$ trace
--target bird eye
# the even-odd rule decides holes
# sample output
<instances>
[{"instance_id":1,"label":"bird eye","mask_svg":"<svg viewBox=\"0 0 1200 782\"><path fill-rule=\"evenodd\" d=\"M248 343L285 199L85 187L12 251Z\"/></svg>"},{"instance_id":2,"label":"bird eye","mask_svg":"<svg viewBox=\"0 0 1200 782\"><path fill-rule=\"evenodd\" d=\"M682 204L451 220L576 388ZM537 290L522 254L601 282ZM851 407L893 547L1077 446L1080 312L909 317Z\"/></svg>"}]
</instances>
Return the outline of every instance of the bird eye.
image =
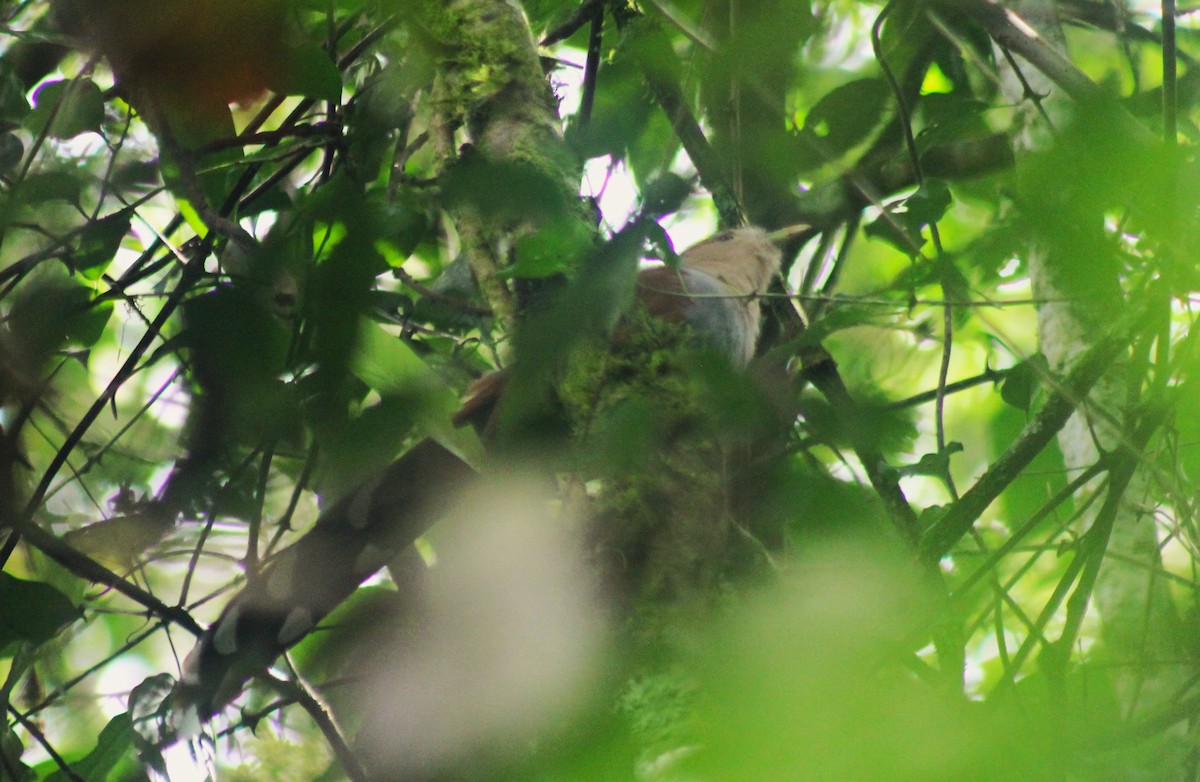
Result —
<instances>
[{"instance_id":1,"label":"bird eye","mask_svg":"<svg viewBox=\"0 0 1200 782\"><path fill-rule=\"evenodd\" d=\"M733 234L730 230L719 234L715 237L715 241L724 242L731 240L733 238Z\"/></svg>"}]
</instances>

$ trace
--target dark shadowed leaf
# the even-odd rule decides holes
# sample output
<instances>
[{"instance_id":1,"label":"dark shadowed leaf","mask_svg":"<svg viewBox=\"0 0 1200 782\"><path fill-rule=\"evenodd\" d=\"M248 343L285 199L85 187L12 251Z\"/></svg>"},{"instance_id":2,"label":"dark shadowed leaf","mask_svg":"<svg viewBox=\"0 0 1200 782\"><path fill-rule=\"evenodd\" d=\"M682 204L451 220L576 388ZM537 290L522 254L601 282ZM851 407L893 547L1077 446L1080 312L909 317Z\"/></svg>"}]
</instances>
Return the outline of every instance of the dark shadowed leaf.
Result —
<instances>
[{"instance_id":1,"label":"dark shadowed leaf","mask_svg":"<svg viewBox=\"0 0 1200 782\"><path fill-rule=\"evenodd\" d=\"M49 640L82 616L81 610L61 592L45 583L20 579L0 571L0 655L11 655L13 643L24 642L37 645Z\"/></svg>"},{"instance_id":2,"label":"dark shadowed leaf","mask_svg":"<svg viewBox=\"0 0 1200 782\"><path fill-rule=\"evenodd\" d=\"M89 223L80 234L78 247L72 257L76 270L101 272L113 258L130 226L131 218L131 210L122 210L96 221Z\"/></svg>"},{"instance_id":3,"label":"dark shadowed leaf","mask_svg":"<svg viewBox=\"0 0 1200 782\"><path fill-rule=\"evenodd\" d=\"M30 175L15 190L12 197L18 205L28 206L54 200L60 200L70 203L78 203L82 186L79 175L63 171L50 171Z\"/></svg>"},{"instance_id":4,"label":"dark shadowed leaf","mask_svg":"<svg viewBox=\"0 0 1200 782\"><path fill-rule=\"evenodd\" d=\"M910 219L906 212L892 211L880 216L863 227L863 232L868 238L881 239L907 255L915 256L927 241L921 233L921 225Z\"/></svg>"},{"instance_id":5,"label":"dark shadowed leaf","mask_svg":"<svg viewBox=\"0 0 1200 782\"><path fill-rule=\"evenodd\" d=\"M951 192L944 181L931 179L925 181L920 188L905 201L906 210L913 220L922 225L926 225L938 222L952 203Z\"/></svg>"},{"instance_id":6,"label":"dark shadowed leaf","mask_svg":"<svg viewBox=\"0 0 1200 782\"><path fill-rule=\"evenodd\" d=\"M340 98L342 86L341 75L337 67L322 48L309 42L303 42L290 47L273 83L267 85L275 92L285 95L299 95L311 98L332 101L336 101Z\"/></svg>"},{"instance_id":7,"label":"dark shadowed leaf","mask_svg":"<svg viewBox=\"0 0 1200 782\"><path fill-rule=\"evenodd\" d=\"M943 478L949 475L950 456L965 450L962 444L957 442L951 442L946 444L945 450L937 453L927 453L922 455L916 463L904 465L897 468L898 473L905 476L920 475Z\"/></svg>"},{"instance_id":8,"label":"dark shadowed leaf","mask_svg":"<svg viewBox=\"0 0 1200 782\"><path fill-rule=\"evenodd\" d=\"M806 152L806 166L816 166L839 157L864 140L877 124L881 110L891 94L886 82L882 79L871 78L856 80L840 86L828 93L809 110L801 130L802 149Z\"/></svg>"},{"instance_id":9,"label":"dark shadowed leaf","mask_svg":"<svg viewBox=\"0 0 1200 782\"><path fill-rule=\"evenodd\" d=\"M24 156L24 146L19 137L12 133L0 134L0 173L8 173L16 169Z\"/></svg>"},{"instance_id":10,"label":"dark shadowed leaf","mask_svg":"<svg viewBox=\"0 0 1200 782\"><path fill-rule=\"evenodd\" d=\"M19 737L8 726L7 721L4 726L0 727L0 766L9 772L9 777L5 777L5 782L11 777L12 782L32 782L36 775L30 767L22 763L20 759L24 752L24 747Z\"/></svg>"},{"instance_id":11,"label":"dark shadowed leaf","mask_svg":"<svg viewBox=\"0 0 1200 782\"><path fill-rule=\"evenodd\" d=\"M591 158L609 154L622 158L627 148L640 136L651 114L653 106L648 90L632 56L626 55L601 68L596 98L591 117L586 126L572 125L568 138L578 149L582 157Z\"/></svg>"},{"instance_id":12,"label":"dark shadowed leaf","mask_svg":"<svg viewBox=\"0 0 1200 782\"><path fill-rule=\"evenodd\" d=\"M1008 404L1025 412L1029 412L1036 392L1049 376L1049 367L1045 356L1039 353L1021 362L1009 370L1000 388L1001 398Z\"/></svg>"},{"instance_id":13,"label":"dark shadowed leaf","mask_svg":"<svg viewBox=\"0 0 1200 782\"><path fill-rule=\"evenodd\" d=\"M679 209L685 200L692 192L692 185L685 179L671 172L667 172L647 183L642 195L643 212L649 216L658 217L673 213Z\"/></svg>"},{"instance_id":14,"label":"dark shadowed leaf","mask_svg":"<svg viewBox=\"0 0 1200 782\"><path fill-rule=\"evenodd\" d=\"M84 345L91 345L98 339L112 311L111 302L92 303L92 291L67 275L59 269L48 270L19 290L11 309L8 325L20 355L30 367L36 366L46 359L53 351L61 349L67 340Z\"/></svg>"},{"instance_id":15,"label":"dark shadowed leaf","mask_svg":"<svg viewBox=\"0 0 1200 782\"><path fill-rule=\"evenodd\" d=\"M18 122L28 114L31 107L25 96L26 90L18 76L6 61L0 61L0 120L12 122Z\"/></svg>"},{"instance_id":16,"label":"dark shadowed leaf","mask_svg":"<svg viewBox=\"0 0 1200 782\"><path fill-rule=\"evenodd\" d=\"M498 163L484 160L478 156L468 155L444 174L442 180L445 196L453 204L469 204L485 216L505 220L535 219L544 220L565 212L562 187L545 173L525 164L509 162Z\"/></svg>"}]
</instances>

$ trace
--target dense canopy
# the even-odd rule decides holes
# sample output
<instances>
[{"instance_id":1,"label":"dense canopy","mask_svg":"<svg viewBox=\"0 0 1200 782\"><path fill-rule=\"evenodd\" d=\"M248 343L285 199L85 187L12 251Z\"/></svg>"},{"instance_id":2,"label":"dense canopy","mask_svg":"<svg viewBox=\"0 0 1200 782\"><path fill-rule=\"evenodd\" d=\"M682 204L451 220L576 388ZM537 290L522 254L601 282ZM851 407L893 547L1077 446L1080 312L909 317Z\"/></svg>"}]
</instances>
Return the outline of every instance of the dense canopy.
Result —
<instances>
[{"instance_id":1,"label":"dense canopy","mask_svg":"<svg viewBox=\"0 0 1200 782\"><path fill-rule=\"evenodd\" d=\"M23 0L0 7L0 649L0 780L225 779L1173 780L1195 778L1200 656L1197 613L1200 368L1195 320L1200 203L1196 8L1129 0L215 0ZM701 320L664 321L634 278L651 262L664 286L687 270L689 244L746 223L779 232L783 273L733 297L762 323L754 359L741 368L746 340L694 339Z\"/></svg>"}]
</instances>

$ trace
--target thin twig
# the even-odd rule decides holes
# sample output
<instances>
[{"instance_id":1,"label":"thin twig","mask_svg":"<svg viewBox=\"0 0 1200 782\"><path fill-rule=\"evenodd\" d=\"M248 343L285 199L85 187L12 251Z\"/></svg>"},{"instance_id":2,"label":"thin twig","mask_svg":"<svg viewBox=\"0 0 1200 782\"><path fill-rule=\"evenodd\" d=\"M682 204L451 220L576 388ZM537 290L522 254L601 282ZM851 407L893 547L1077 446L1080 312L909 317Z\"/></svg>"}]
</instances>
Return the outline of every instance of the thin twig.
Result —
<instances>
[{"instance_id":1,"label":"thin twig","mask_svg":"<svg viewBox=\"0 0 1200 782\"><path fill-rule=\"evenodd\" d=\"M318 727L334 752L347 776L354 782L368 782L371 778L355 756L330 710L321 702L298 676L294 682L267 675L266 678L276 690L302 707Z\"/></svg>"},{"instance_id":2,"label":"thin twig","mask_svg":"<svg viewBox=\"0 0 1200 782\"><path fill-rule=\"evenodd\" d=\"M564 22L544 36L538 44L543 47L548 47L567 39L586 23L593 19L595 14L602 13L605 0L585 0Z\"/></svg>"},{"instance_id":3,"label":"thin twig","mask_svg":"<svg viewBox=\"0 0 1200 782\"><path fill-rule=\"evenodd\" d=\"M591 23L579 111L578 116L581 128L586 129L590 123L598 81L598 73L600 66L604 15L603 5L596 3L594 9Z\"/></svg>"},{"instance_id":4,"label":"thin twig","mask_svg":"<svg viewBox=\"0 0 1200 782\"><path fill-rule=\"evenodd\" d=\"M1008 370L995 370L990 367L980 374L951 383L941 384L936 388L899 400L883 405L882 410L898 410L917 406L938 399L940 391L943 395L952 394L987 383L996 383L1008 376Z\"/></svg>"},{"instance_id":5,"label":"thin twig","mask_svg":"<svg viewBox=\"0 0 1200 782\"><path fill-rule=\"evenodd\" d=\"M8 710L21 725L42 747L47 754L65 775L73 782L86 782L52 746L45 735L33 721L27 719L9 704Z\"/></svg>"},{"instance_id":6,"label":"thin twig","mask_svg":"<svg viewBox=\"0 0 1200 782\"><path fill-rule=\"evenodd\" d=\"M925 535L921 544L921 555L928 560L936 561L949 552L956 542L969 531L977 519L1022 470L1044 449L1063 427L1092 387L1109 368L1114 360L1127 348L1131 337L1117 330L1099 339L1079 360L1017 439L949 509Z\"/></svg>"},{"instance_id":7,"label":"thin twig","mask_svg":"<svg viewBox=\"0 0 1200 782\"><path fill-rule=\"evenodd\" d=\"M481 317L492 317L492 312L489 308L479 306L467 301L435 291L415 279L403 269L395 266L392 271L393 275L407 286L429 300L446 305L466 314Z\"/></svg>"}]
</instances>

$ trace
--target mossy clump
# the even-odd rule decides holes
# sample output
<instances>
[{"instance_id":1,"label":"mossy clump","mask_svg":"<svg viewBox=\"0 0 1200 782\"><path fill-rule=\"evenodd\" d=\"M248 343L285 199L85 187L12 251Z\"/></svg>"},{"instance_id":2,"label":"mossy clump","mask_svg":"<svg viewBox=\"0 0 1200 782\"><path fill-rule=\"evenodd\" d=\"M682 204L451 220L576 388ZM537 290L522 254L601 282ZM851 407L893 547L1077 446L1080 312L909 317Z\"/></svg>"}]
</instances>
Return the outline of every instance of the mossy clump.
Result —
<instances>
[{"instance_id":1,"label":"mossy clump","mask_svg":"<svg viewBox=\"0 0 1200 782\"><path fill-rule=\"evenodd\" d=\"M578 471L595 487L588 500L588 541L601 584L613 597L637 611L656 605L678 607L714 596L727 558L731 525L726 488L725 454L715 423L715 412L706 408L701 380L693 370L701 351L690 328L650 317L637 309L625 318L610 343L581 349L569 361L559 387L559 397L571 429Z\"/></svg>"}]
</instances>

